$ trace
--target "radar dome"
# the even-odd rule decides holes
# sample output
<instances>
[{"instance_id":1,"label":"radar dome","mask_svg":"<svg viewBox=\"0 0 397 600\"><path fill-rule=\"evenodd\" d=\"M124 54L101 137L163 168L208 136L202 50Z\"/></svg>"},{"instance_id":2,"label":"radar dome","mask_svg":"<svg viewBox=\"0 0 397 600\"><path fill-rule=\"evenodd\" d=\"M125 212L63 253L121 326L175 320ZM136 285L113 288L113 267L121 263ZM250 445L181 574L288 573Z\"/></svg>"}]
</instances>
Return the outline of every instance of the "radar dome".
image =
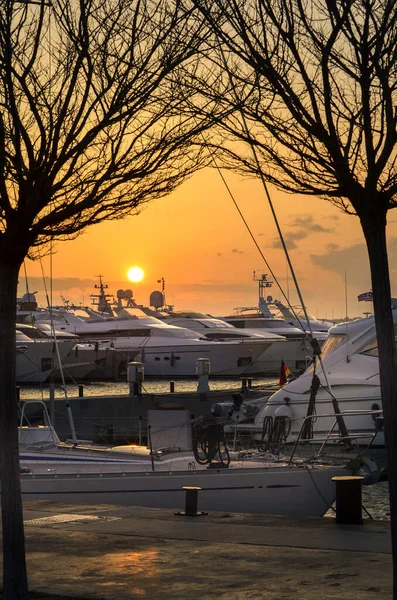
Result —
<instances>
[{"instance_id":1,"label":"radar dome","mask_svg":"<svg viewBox=\"0 0 397 600\"><path fill-rule=\"evenodd\" d=\"M124 298L127 299L131 299L133 297L133 293L131 289L126 289L124 293Z\"/></svg>"},{"instance_id":2,"label":"radar dome","mask_svg":"<svg viewBox=\"0 0 397 600\"><path fill-rule=\"evenodd\" d=\"M123 289L119 289L118 291L117 289L117 298L124 298L124 293L125 293Z\"/></svg>"},{"instance_id":3,"label":"radar dome","mask_svg":"<svg viewBox=\"0 0 397 600\"><path fill-rule=\"evenodd\" d=\"M152 306L157 309L162 307L163 305L164 307L164 296L162 292L158 291L153 291L150 295L150 306Z\"/></svg>"}]
</instances>

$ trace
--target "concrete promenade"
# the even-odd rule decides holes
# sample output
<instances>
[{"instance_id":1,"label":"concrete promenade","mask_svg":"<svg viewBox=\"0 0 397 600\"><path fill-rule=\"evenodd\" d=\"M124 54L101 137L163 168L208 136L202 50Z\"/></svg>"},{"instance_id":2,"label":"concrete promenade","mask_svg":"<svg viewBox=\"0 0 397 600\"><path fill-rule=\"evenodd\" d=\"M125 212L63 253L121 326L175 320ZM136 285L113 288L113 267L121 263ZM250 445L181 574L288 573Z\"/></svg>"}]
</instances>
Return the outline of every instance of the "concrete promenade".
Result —
<instances>
[{"instance_id":1,"label":"concrete promenade","mask_svg":"<svg viewBox=\"0 0 397 600\"><path fill-rule=\"evenodd\" d=\"M365 520L362 525L339 525L332 519L301 519L258 515L215 513L194 517L178 516L174 514L185 507L177 507L175 511L134 507L73 505L41 501L24 503L24 512L29 590L79 598L111 600L147 599L154 600L258 600L328 600L387 600L392 598L391 548L388 522Z\"/></svg>"}]
</instances>

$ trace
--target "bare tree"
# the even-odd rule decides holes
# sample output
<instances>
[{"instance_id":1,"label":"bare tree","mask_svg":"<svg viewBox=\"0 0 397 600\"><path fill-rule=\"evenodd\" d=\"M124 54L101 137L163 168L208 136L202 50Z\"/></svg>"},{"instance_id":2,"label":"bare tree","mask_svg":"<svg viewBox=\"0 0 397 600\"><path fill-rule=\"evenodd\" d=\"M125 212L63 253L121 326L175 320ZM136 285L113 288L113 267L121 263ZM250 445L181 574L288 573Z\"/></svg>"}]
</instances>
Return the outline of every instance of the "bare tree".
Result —
<instances>
[{"instance_id":1,"label":"bare tree","mask_svg":"<svg viewBox=\"0 0 397 600\"><path fill-rule=\"evenodd\" d=\"M137 212L142 203L166 195L204 163L204 153L194 143L197 135L211 122L207 111L193 115L186 110L186 95L192 93L188 83L198 68L198 52L206 31L196 18L194 23L176 0L2 0L0 6L0 354L0 464L2 501L4 598L8 600L24 599L28 597L19 471L16 394L15 389L15 327L17 282L20 266L27 255L33 257L48 241L73 238L86 227L107 219L117 219ZM134 244L133 235L127 244Z\"/></svg>"},{"instance_id":2,"label":"bare tree","mask_svg":"<svg viewBox=\"0 0 397 600\"><path fill-rule=\"evenodd\" d=\"M397 178L396 151L397 131L397 4L388 0L191 0L205 18L213 30L211 56L219 68L218 87L213 89L203 80L198 83L205 95L235 108L234 114L219 124L231 141L223 147L225 165L247 173L264 176L267 181L286 191L323 197L344 211L359 217L369 253L379 354L380 376L385 425L392 523L394 578L397 582L397 479L392 466L397 464L397 370L386 240L386 221L388 211L396 206ZM260 160L253 157L252 144Z\"/></svg>"}]
</instances>

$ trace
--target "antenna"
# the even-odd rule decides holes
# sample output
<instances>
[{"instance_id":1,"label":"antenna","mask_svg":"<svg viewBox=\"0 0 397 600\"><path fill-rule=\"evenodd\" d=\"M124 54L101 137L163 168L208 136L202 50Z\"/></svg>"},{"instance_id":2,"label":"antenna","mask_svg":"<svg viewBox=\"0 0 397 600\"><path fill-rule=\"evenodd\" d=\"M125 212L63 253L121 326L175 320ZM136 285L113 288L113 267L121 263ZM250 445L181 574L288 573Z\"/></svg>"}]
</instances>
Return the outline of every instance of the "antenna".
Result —
<instances>
[{"instance_id":1,"label":"antenna","mask_svg":"<svg viewBox=\"0 0 397 600\"><path fill-rule=\"evenodd\" d=\"M347 339L346 348L346 362L349 363L350 361L348 350L348 313L347 294L347 272L345 268L345 302L346 322L346 335Z\"/></svg>"},{"instance_id":2,"label":"antenna","mask_svg":"<svg viewBox=\"0 0 397 600\"><path fill-rule=\"evenodd\" d=\"M157 280L157 283L161 283L162 285L162 290L161 290L163 295L164 301L164 306L166 306L165 288L165 280L163 276L161 279Z\"/></svg>"}]
</instances>

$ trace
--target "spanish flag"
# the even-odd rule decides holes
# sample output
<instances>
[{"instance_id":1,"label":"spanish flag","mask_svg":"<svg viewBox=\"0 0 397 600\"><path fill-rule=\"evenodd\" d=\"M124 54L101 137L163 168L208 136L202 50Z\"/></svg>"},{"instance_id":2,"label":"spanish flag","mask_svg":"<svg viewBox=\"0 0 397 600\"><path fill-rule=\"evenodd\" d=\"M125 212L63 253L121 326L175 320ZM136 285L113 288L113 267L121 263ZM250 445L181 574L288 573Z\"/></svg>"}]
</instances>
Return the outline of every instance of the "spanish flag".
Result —
<instances>
[{"instance_id":1,"label":"spanish flag","mask_svg":"<svg viewBox=\"0 0 397 600\"><path fill-rule=\"evenodd\" d=\"M291 373L288 367L284 361L282 360L281 362L280 379L279 378L280 387L282 387L286 384Z\"/></svg>"}]
</instances>

